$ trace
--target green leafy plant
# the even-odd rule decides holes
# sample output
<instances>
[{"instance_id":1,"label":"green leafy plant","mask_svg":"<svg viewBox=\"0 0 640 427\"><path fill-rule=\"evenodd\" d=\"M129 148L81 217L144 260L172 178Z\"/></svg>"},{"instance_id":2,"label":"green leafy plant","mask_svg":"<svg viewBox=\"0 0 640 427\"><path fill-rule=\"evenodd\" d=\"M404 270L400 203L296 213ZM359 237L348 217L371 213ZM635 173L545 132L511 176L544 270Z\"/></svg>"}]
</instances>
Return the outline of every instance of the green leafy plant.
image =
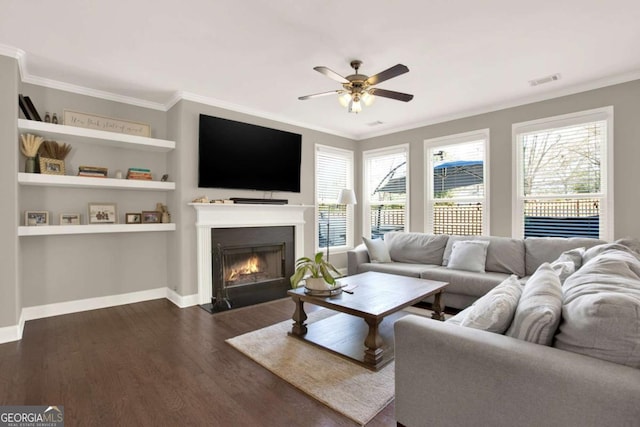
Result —
<instances>
[{"instance_id":1,"label":"green leafy plant","mask_svg":"<svg viewBox=\"0 0 640 427\"><path fill-rule=\"evenodd\" d=\"M302 257L296 260L294 275L290 278L292 288L296 288L301 280L305 278L307 272L311 278L322 278L330 285L335 286L335 279L332 272L339 276L340 274L334 266L328 262L324 260L324 255L322 252L318 252L313 259L306 257Z\"/></svg>"}]
</instances>

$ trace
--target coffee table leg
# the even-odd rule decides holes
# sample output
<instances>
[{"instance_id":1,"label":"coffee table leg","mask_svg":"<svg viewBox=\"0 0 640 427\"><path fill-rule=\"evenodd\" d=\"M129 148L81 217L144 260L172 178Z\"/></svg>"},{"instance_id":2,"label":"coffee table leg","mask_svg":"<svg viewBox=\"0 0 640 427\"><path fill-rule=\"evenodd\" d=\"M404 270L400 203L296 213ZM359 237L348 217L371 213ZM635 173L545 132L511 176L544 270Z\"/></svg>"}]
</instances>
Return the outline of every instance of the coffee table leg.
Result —
<instances>
[{"instance_id":1,"label":"coffee table leg","mask_svg":"<svg viewBox=\"0 0 640 427\"><path fill-rule=\"evenodd\" d=\"M432 319L443 321L445 320L445 318L441 301L442 292L439 292L435 294L434 298L434 302L432 308L433 308Z\"/></svg>"},{"instance_id":2,"label":"coffee table leg","mask_svg":"<svg viewBox=\"0 0 640 427\"><path fill-rule=\"evenodd\" d=\"M302 336L307 333L307 328L305 322L307 318L303 305L304 303L301 299L297 298L293 298L294 302L296 305L295 311L292 318L295 322L292 327L292 334Z\"/></svg>"},{"instance_id":3,"label":"coffee table leg","mask_svg":"<svg viewBox=\"0 0 640 427\"><path fill-rule=\"evenodd\" d=\"M364 355L364 363L368 364L375 368L382 362L383 356L383 348L382 350L383 340L379 333L379 325L383 319L378 319L366 318L365 320L369 327L368 335L365 340L365 345L367 348Z\"/></svg>"}]
</instances>

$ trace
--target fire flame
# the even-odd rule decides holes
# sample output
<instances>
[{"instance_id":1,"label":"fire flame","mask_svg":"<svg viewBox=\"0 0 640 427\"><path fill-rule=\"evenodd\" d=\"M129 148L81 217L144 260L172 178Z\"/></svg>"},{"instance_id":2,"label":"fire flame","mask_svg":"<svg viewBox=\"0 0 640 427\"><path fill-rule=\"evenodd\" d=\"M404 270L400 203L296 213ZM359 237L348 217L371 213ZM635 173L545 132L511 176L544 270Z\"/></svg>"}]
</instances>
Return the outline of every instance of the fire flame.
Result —
<instances>
[{"instance_id":1,"label":"fire flame","mask_svg":"<svg viewBox=\"0 0 640 427\"><path fill-rule=\"evenodd\" d=\"M229 281L233 281L238 279L238 276L252 274L260 272L260 258L256 255L252 255L245 263L238 266L236 264L232 267L227 279Z\"/></svg>"}]
</instances>

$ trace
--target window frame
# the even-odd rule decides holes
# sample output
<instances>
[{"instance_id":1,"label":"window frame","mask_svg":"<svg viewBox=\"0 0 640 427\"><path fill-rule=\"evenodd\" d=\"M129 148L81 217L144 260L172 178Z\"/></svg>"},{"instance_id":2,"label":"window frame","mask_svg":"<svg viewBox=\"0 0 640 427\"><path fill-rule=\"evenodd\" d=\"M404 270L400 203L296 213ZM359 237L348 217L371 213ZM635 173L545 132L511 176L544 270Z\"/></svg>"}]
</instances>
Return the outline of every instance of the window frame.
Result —
<instances>
[{"instance_id":1,"label":"window frame","mask_svg":"<svg viewBox=\"0 0 640 427\"><path fill-rule=\"evenodd\" d=\"M320 221L319 222L320 205L320 201L318 197L318 154L323 152L336 157L341 157L346 160L348 164L346 188L354 189L355 154L353 150L345 149L316 143L314 150L314 229L315 233L314 238L314 242L315 252L323 252L326 257L327 247L319 247ZM330 246L328 250L333 254L346 252L354 247L354 238L355 214L353 205L346 205L346 234L345 245L335 246Z\"/></svg>"},{"instance_id":2,"label":"window frame","mask_svg":"<svg viewBox=\"0 0 640 427\"><path fill-rule=\"evenodd\" d=\"M524 200L522 180L520 175L523 171L522 156L522 144L518 142L519 135L527 133L536 132L597 121L606 121L606 142L601 149L601 167L600 174L601 178L600 193L595 197L600 197L604 205L600 215L600 229L599 239L611 241L614 235L614 177L613 173L614 167L614 110L613 105L594 109L547 117L529 121L512 124L512 238L524 238ZM584 198L584 195L566 195L561 198ZM536 196L537 199L552 198L558 198L558 196Z\"/></svg>"},{"instance_id":3,"label":"window frame","mask_svg":"<svg viewBox=\"0 0 640 427\"><path fill-rule=\"evenodd\" d=\"M437 202L448 199L436 199L432 197L433 189L433 157L430 153L434 147L445 145L452 145L468 143L479 140L484 140L483 169L484 197L480 197L466 198L470 201L483 199L482 235L490 235L490 159L490 128L486 128L439 137L424 140L424 159L425 181L425 189L424 193L425 201L425 207L424 228L426 233L432 233L434 228L433 217L433 205ZM463 201L466 199L458 199Z\"/></svg>"},{"instance_id":4,"label":"window frame","mask_svg":"<svg viewBox=\"0 0 640 427\"><path fill-rule=\"evenodd\" d=\"M368 160L372 158L379 157L401 153L405 154L406 160L406 176L405 180L406 186L406 194L404 218L405 218L404 231L406 232L410 231L410 144L405 143L376 149L362 151L362 235L370 238L371 234L371 204L368 196L369 192L368 184Z\"/></svg>"}]
</instances>

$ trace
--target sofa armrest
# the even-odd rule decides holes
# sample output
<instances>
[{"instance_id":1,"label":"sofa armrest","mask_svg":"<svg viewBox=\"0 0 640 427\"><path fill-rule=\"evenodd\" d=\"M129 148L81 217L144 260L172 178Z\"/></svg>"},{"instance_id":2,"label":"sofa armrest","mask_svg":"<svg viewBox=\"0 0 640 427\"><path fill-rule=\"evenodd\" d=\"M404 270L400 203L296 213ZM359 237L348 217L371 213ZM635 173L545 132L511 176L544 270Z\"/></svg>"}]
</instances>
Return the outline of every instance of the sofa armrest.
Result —
<instances>
[{"instance_id":1,"label":"sofa armrest","mask_svg":"<svg viewBox=\"0 0 640 427\"><path fill-rule=\"evenodd\" d=\"M358 274L358 266L361 264L370 262L368 252L364 244L361 244L353 249L347 252L347 262L348 274L349 276L353 275Z\"/></svg>"},{"instance_id":2,"label":"sofa armrest","mask_svg":"<svg viewBox=\"0 0 640 427\"><path fill-rule=\"evenodd\" d=\"M432 426L481 425L504 426L571 426L636 425L640 419L640 370L569 352L522 341L509 337L410 315L395 322L395 404L396 420L407 427Z\"/></svg>"}]
</instances>

